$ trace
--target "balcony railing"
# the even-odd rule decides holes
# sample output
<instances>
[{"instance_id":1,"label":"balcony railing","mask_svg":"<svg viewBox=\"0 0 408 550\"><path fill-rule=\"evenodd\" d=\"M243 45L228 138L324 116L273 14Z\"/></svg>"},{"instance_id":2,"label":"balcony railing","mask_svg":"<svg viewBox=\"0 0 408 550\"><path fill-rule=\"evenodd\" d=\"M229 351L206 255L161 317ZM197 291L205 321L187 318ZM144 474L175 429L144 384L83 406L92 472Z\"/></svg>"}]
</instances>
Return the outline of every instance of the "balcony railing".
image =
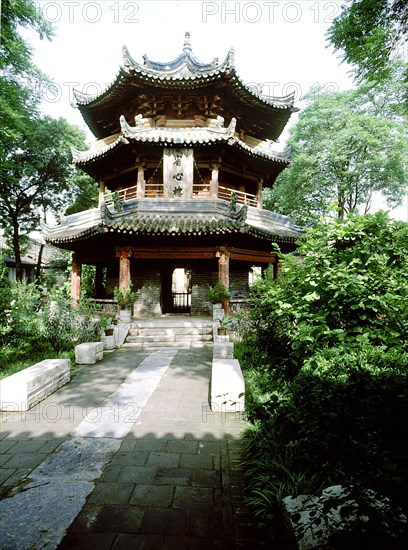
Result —
<instances>
[{"instance_id":1,"label":"balcony railing","mask_svg":"<svg viewBox=\"0 0 408 550\"><path fill-rule=\"evenodd\" d=\"M231 201L234 194L236 197L236 203L246 205L257 207L258 203L257 202L257 196L255 195L233 189L222 186L218 186L218 197L225 200Z\"/></svg>"},{"instance_id":2,"label":"balcony railing","mask_svg":"<svg viewBox=\"0 0 408 550\"><path fill-rule=\"evenodd\" d=\"M237 204L241 204L256 207L258 206L258 201L256 195L218 185L218 198L228 201L234 200L235 196ZM133 186L114 192L109 192L105 194L105 203L108 205L113 204L117 201L123 201L135 199L137 198L137 186ZM162 183L145 183L145 198L159 198L164 196L164 187ZM202 183L194 183L192 192L193 198L210 198L210 192L209 185Z\"/></svg>"}]
</instances>

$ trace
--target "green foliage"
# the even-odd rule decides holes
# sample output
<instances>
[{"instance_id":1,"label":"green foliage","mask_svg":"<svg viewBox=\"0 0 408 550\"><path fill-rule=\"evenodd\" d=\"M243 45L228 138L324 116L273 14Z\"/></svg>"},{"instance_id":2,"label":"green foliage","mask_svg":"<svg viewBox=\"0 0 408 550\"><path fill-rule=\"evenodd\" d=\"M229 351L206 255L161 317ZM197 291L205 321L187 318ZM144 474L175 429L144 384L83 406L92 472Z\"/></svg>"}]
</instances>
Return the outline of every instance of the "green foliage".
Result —
<instances>
[{"instance_id":1,"label":"green foliage","mask_svg":"<svg viewBox=\"0 0 408 550\"><path fill-rule=\"evenodd\" d=\"M406 244L408 237L408 224L390 219L386 214L380 212L373 215L351 216L343 223L336 221L322 222L309 232L306 240L300 244L298 256L287 255L283 257L279 283L265 279L254 285L251 296L251 316L258 325L261 345L270 351L274 345L287 350L289 344L292 351L291 360L299 361L322 347L342 345L346 347L365 343L404 350L408 349L408 260L406 254ZM272 341L267 345L262 340L263 335L270 334Z\"/></svg>"},{"instance_id":2,"label":"green foliage","mask_svg":"<svg viewBox=\"0 0 408 550\"><path fill-rule=\"evenodd\" d=\"M92 297L94 292L95 285L94 285L96 269L96 266L85 264L82 266L81 279L81 297L86 299Z\"/></svg>"},{"instance_id":3,"label":"green foliage","mask_svg":"<svg viewBox=\"0 0 408 550\"><path fill-rule=\"evenodd\" d=\"M248 458L244 461L245 475L248 481L249 496L248 502L254 510L255 515L263 519L270 519L275 516L281 504L283 498L289 495L295 495L309 493L319 488L317 476L311 474L305 470L293 468L294 457L291 445L282 446L279 442L279 438L274 436L274 426L268 422L256 422L245 431L241 443L242 453Z\"/></svg>"},{"instance_id":4,"label":"green foliage","mask_svg":"<svg viewBox=\"0 0 408 550\"><path fill-rule=\"evenodd\" d=\"M377 81L389 77L391 61L403 46L407 39L408 23L408 13L405 0L353 0L342 6L341 14L335 18L328 32L328 39L337 51L342 51L343 60L354 66L356 74L359 80L366 79Z\"/></svg>"},{"instance_id":5,"label":"green foliage","mask_svg":"<svg viewBox=\"0 0 408 550\"><path fill-rule=\"evenodd\" d=\"M307 362L290 385L291 402L274 413L274 424L279 427L281 445L296 441L297 464L304 462L313 465L313 471L333 482L357 483L377 490L382 494L395 498L401 505L405 500L405 491L408 484L408 470L406 462L408 447L406 439L400 436L408 429L408 355L394 350L386 351L368 346L348 353L342 348L324 349Z\"/></svg>"},{"instance_id":6,"label":"green foliage","mask_svg":"<svg viewBox=\"0 0 408 550\"><path fill-rule=\"evenodd\" d=\"M70 164L70 146L83 143L84 135L80 130L63 119L54 120L48 117L33 116L27 118L25 132L13 140L6 149L0 149L0 222L11 242L16 263L17 278L21 279L22 272L20 259L21 253L21 237L39 226L41 211L45 218L48 212L57 213L68 200L71 178L75 172Z\"/></svg>"},{"instance_id":7,"label":"green foliage","mask_svg":"<svg viewBox=\"0 0 408 550\"><path fill-rule=\"evenodd\" d=\"M22 28L29 28L33 30L42 38L51 38L52 30L49 24L43 17L33 0L3 0L1 4L0 17L1 15L0 68L1 72L0 87L0 149L4 151L10 148L16 138L20 138L26 131L26 120L35 113L41 97L41 90L49 84L48 80L32 62L32 51L28 43L20 34Z\"/></svg>"},{"instance_id":8,"label":"green foliage","mask_svg":"<svg viewBox=\"0 0 408 550\"><path fill-rule=\"evenodd\" d=\"M0 325L0 372L10 372L10 369L19 368L18 363L24 365L39 356L51 358L64 351L71 351L76 344L97 339L97 334L89 312L82 310L72 309L66 295L59 291L53 291L44 296L41 289L33 283L16 283L11 286L11 297L9 308L5 310L5 320Z\"/></svg>"},{"instance_id":9,"label":"green foliage","mask_svg":"<svg viewBox=\"0 0 408 550\"><path fill-rule=\"evenodd\" d=\"M136 300L137 295L132 289L133 285L130 281L124 288L114 287L114 297L120 306L125 307L129 307L133 305Z\"/></svg>"},{"instance_id":10,"label":"green foliage","mask_svg":"<svg viewBox=\"0 0 408 550\"><path fill-rule=\"evenodd\" d=\"M53 348L58 351L67 351L77 344L83 342L97 340L97 330L91 319L92 312L89 312L86 308L80 309L75 309L71 307L69 298L62 292L58 291L54 291L51 295L49 300L44 306L43 313L44 335L45 339L50 342Z\"/></svg>"},{"instance_id":11,"label":"green foliage","mask_svg":"<svg viewBox=\"0 0 408 550\"><path fill-rule=\"evenodd\" d=\"M71 179L70 185L73 200L65 210L65 214L67 215L98 207L98 184L90 177L88 175L81 172L76 172Z\"/></svg>"},{"instance_id":12,"label":"green foliage","mask_svg":"<svg viewBox=\"0 0 408 550\"><path fill-rule=\"evenodd\" d=\"M8 275L8 269L5 264L1 256L0 257L0 335L3 326L4 327L6 320L6 316L8 311L10 307L11 297L11 286Z\"/></svg>"},{"instance_id":13,"label":"green foliage","mask_svg":"<svg viewBox=\"0 0 408 550\"><path fill-rule=\"evenodd\" d=\"M230 292L221 282L217 282L213 287L211 287L208 293L208 299L212 304L221 303L224 301L229 301L231 296L230 297Z\"/></svg>"},{"instance_id":14,"label":"green foliage","mask_svg":"<svg viewBox=\"0 0 408 550\"><path fill-rule=\"evenodd\" d=\"M247 323L247 337L234 348L242 366L246 387L246 414L252 425L244 436L243 451L251 504L256 514L265 519L277 514L282 497L307 492L316 494L321 488L334 484L342 484L360 489L372 489L389 498L407 514L406 493L408 489L407 440L402 436L408 428L408 262L406 255L408 224L392 220L382 212L373 215L351 216L344 221L321 221L299 246L298 254L283 256L279 279L276 283L270 273L252 287Z\"/></svg>"},{"instance_id":15,"label":"green foliage","mask_svg":"<svg viewBox=\"0 0 408 550\"><path fill-rule=\"evenodd\" d=\"M355 90L334 93L330 93L318 88L312 89L305 98L306 104L290 134L289 143L292 149L291 166L280 174L273 189L264 193L265 207L289 215L298 223L305 225L316 222L320 216L328 214L344 219L345 215L361 209L368 210L374 192L381 192L391 208L400 204L406 193L407 183L408 134L405 120L389 107L389 97L393 95L397 104L401 86L396 90L396 85L384 84L381 89L374 91L370 85L363 85Z\"/></svg>"}]
</instances>

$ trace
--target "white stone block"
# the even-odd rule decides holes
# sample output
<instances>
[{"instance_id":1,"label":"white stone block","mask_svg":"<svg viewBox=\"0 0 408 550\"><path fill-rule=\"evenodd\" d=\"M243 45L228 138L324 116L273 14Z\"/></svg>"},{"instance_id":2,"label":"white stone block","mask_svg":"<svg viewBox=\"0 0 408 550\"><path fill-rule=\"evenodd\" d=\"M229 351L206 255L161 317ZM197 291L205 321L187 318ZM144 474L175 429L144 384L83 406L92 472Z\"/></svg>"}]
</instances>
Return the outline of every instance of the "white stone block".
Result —
<instances>
[{"instance_id":1,"label":"white stone block","mask_svg":"<svg viewBox=\"0 0 408 550\"><path fill-rule=\"evenodd\" d=\"M211 390L211 407L214 412L218 411L227 412L237 412L244 410L245 400L244 396L245 388L245 384L239 362L237 359L213 358L212 365Z\"/></svg>"},{"instance_id":2,"label":"white stone block","mask_svg":"<svg viewBox=\"0 0 408 550\"><path fill-rule=\"evenodd\" d=\"M234 357L234 343L232 342L221 342L217 341L219 342L214 342L213 349L213 358L222 358L233 359Z\"/></svg>"},{"instance_id":3,"label":"white stone block","mask_svg":"<svg viewBox=\"0 0 408 550\"><path fill-rule=\"evenodd\" d=\"M70 363L69 359L47 359L35 364L0 381L0 410L12 412L17 411L24 411L28 410L50 395L60 387L66 384L70 379Z\"/></svg>"},{"instance_id":4,"label":"white stone block","mask_svg":"<svg viewBox=\"0 0 408 550\"><path fill-rule=\"evenodd\" d=\"M84 343L75 346L75 359L76 363L81 364L93 364L103 359L103 346L102 342L90 342Z\"/></svg>"}]
</instances>

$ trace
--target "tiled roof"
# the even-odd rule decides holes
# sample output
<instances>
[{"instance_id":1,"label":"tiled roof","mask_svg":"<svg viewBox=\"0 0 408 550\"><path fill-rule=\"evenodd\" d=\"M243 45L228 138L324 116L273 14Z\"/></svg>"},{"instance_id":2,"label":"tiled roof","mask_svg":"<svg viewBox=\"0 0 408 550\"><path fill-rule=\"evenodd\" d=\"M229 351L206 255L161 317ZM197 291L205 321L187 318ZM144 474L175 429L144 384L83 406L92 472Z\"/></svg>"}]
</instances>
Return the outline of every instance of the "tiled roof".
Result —
<instances>
[{"instance_id":1,"label":"tiled roof","mask_svg":"<svg viewBox=\"0 0 408 550\"><path fill-rule=\"evenodd\" d=\"M130 84L132 77L154 86L162 88L193 89L204 84L210 84L219 80L226 79L231 87L246 101L255 101L256 104L268 106L278 109L294 111L294 93L281 97L276 97L264 95L254 87L245 84L236 72L234 65L234 49L230 49L224 61L220 64L217 58L210 63L200 63L193 53L190 45L189 32L186 36L182 53L174 61L164 62L157 62L150 60L145 54L143 64L137 63L131 56L126 46L122 48L123 63L112 83L98 94L84 94L74 89L75 106L96 105L113 95L120 86Z\"/></svg>"},{"instance_id":2,"label":"tiled roof","mask_svg":"<svg viewBox=\"0 0 408 550\"><path fill-rule=\"evenodd\" d=\"M136 126L130 126L122 115L120 119L121 133L106 139L99 140L87 151L72 150L74 164L83 165L109 155L114 150L123 145L127 145L132 142L155 143L165 145L178 145L182 146L197 145L208 145L218 142L224 142L231 146L239 147L251 156L261 157L267 160L288 164L290 155L288 152L278 152L273 150L270 142L257 140L253 145L241 140L235 132L236 120L232 119L228 127L223 126L223 120L220 116L218 121L214 119L212 127L187 127L181 128L152 126L152 119L143 119L139 114L135 119Z\"/></svg>"},{"instance_id":3,"label":"tiled roof","mask_svg":"<svg viewBox=\"0 0 408 550\"><path fill-rule=\"evenodd\" d=\"M209 200L205 201L193 200L187 201L163 200L143 200L129 201L125 211L119 212L102 207L99 218L94 215L94 225L81 226L78 214L74 222L69 216L61 225L54 228L43 227L45 241L56 244L73 242L85 239L95 234L108 232L149 236L166 235L175 236L192 235L190 236L241 233L250 234L259 238L280 242L294 242L302 236L302 229L292 225L287 217L250 207L245 206L232 213L226 201L219 201Z\"/></svg>"}]
</instances>

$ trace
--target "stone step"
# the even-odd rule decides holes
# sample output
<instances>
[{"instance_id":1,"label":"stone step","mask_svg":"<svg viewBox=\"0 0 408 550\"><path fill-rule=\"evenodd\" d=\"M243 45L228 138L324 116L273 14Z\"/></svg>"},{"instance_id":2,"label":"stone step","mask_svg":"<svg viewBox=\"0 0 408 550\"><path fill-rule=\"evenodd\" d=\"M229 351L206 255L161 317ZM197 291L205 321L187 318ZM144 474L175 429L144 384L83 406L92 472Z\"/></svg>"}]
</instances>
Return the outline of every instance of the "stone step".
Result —
<instances>
[{"instance_id":1,"label":"stone step","mask_svg":"<svg viewBox=\"0 0 408 550\"><path fill-rule=\"evenodd\" d=\"M133 320L129 328L129 333L122 347L132 347L151 350L156 349L162 349L166 347L174 347L186 349L191 349L191 347L200 347L206 345L212 345L212 340L213 322L209 319L198 319L167 317L159 317L161 318Z\"/></svg>"},{"instance_id":2,"label":"stone step","mask_svg":"<svg viewBox=\"0 0 408 550\"><path fill-rule=\"evenodd\" d=\"M191 334L193 335L185 334L177 334L169 335L171 334L161 335L152 335L141 334L137 335L129 335L126 340L128 342L180 342L205 341L212 341L212 335L210 334L201 335Z\"/></svg>"},{"instance_id":3,"label":"stone step","mask_svg":"<svg viewBox=\"0 0 408 550\"><path fill-rule=\"evenodd\" d=\"M212 320L205 321L197 320L180 320L168 318L165 319L161 318L156 319L142 320L132 320L132 325L135 326L147 328L191 328L212 327Z\"/></svg>"},{"instance_id":4,"label":"stone step","mask_svg":"<svg viewBox=\"0 0 408 550\"><path fill-rule=\"evenodd\" d=\"M185 342L131 342L125 341L121 348L131 348L147 350L158 350L168 348L187 349L191 349L193 343L194 348L196 343ZM200 342L201 345L205 343Z\"/></svg>"},{"instance_id":5,"label":"stone step","mask_svg":"<svg viewBox=\"0 0 408 550\"><path fill-rule=\"evenodd\" d=\"M212 327L204 329L200 327L193 328L189 327L177 327L173 328L151 327L131 327L129 331L130 335L149 336L158 336L162 337L164 336L187 335L185 336L196 335L198 336L212 334Z\"/></svg>"}]
</instances>

